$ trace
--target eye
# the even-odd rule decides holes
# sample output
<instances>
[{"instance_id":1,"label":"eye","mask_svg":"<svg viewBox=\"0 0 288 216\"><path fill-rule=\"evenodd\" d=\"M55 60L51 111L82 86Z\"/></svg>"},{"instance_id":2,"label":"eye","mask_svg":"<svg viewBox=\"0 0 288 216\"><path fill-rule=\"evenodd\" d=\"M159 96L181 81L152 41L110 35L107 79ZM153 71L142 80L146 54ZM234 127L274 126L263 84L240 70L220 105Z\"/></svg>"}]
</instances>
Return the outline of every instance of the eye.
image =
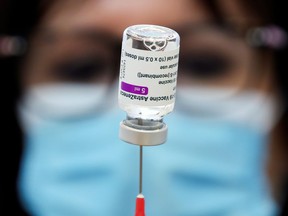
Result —
<instances>
[{"instance_id":1,"label":"eye","mask_svg":"<svg viewBox=\"0 0 288 216\"><path fill-rule=\"evenodd\" d=\"M219 54L208 53L204 54L198 53L189 53L191 54L186 54L181 60L180 66L182 70L188 72L190 76L201 79L209 79L216 78L223 75L227 73L232 65L232 64L231 60L227 57Z\"/></svg>"},{"instance_id":2,"label":"eye","mask_svg":"<svg viewBox=\"0 0 288 216\"><path fill-rule=\"evenodd\" d=\"M95 57L91 58L92 57L80 58L70 59L57 64L53 69L53 72L55 76L61 79L72 81L89 81L89 79L97 77L103 75L102 72L108 68L108 66L103 58L99 57Z\"/></svg>"}]
</instances>

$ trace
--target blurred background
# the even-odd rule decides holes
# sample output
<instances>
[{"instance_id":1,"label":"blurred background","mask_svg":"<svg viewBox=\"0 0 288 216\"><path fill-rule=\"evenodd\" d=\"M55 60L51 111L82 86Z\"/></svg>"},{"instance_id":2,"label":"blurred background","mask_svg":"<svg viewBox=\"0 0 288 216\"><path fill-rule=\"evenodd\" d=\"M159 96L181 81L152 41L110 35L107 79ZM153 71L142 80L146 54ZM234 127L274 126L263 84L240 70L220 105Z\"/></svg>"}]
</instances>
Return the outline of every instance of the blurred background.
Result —
<instances>
[{"instance_id":1,"label":"blurred background","mask_svg":"<svg viewBox=\"0 0 288 216\"><path fill-rule=\"evenodd\" d=\"M152 24L165 26L173 29L179 33L181 41L175 110L163 118L169 128L167 144L144 149L144 191L147 214L157 216L192 216L243 215L248 216L285 215L285 200L287 195L288 163L287 158L288 148L286 139L287 127L287 25L282 1L214 0L138 0L86 0L30 1L0 0L0 64L4 90L4 115L8 119L3 125L5 129L1 153L1 191L3 210L11 215L86 216L132 215L135 207L134 202L138 187L138 147L121 142L118 137L119 122L127 116L117 105L119 69L122 35L125 28L135 24Z\"/></svg>"}]
</instances>

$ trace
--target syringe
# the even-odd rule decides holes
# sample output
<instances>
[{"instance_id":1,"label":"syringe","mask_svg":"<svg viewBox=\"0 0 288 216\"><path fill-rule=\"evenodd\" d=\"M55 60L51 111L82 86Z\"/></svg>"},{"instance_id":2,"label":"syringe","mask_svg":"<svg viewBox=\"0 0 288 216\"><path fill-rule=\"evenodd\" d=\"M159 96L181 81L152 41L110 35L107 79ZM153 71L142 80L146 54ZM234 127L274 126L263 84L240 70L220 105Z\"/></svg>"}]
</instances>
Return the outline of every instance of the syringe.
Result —
<instances>
[{"instance_id":1,"label":"syringe","mask_svg":"<svg viewBox=\"0 0 288 216\"><path fill-rule=\"evenodd\" d=\"M145 216L145 203L144 196L140 193L137 195L136 202L135 216Z\"/></svg>"},{"instance_id":2,"label":"syringe","mask_svg":"<svg viewBox=\"0 0 288 216\"><path fill-rule=\"evenodd\" d=\"M143 147L141 144L139 148L140 148L139 163L139 193L136 198L136 205L135 212L135 216L145 216L145 202L144 195L142 193L142 188L143 164Z\"/></svg>"},{"instance_id":3,"label":"syringe","mask_svg":"<svg viewBox=\"0 0 288 216\"><path fill-rule=\"evenodd\" d=\"M135 216L145 216L144 204L145 203L142 191L143 181L143 146L150 146L162 144L167 140L167 126L163 121L163 117L174 109L176 86L180 43L179 34L171 29L165 27L154 25L134 25L125 29L123 36L119 82L119 90L118 99L120 108L124 110L127 114L127 118L120 123L120 131L119 136L123 141L140 146L139 167L139 193L136 200L136 211Z\"/></svg>"}]
</instances>

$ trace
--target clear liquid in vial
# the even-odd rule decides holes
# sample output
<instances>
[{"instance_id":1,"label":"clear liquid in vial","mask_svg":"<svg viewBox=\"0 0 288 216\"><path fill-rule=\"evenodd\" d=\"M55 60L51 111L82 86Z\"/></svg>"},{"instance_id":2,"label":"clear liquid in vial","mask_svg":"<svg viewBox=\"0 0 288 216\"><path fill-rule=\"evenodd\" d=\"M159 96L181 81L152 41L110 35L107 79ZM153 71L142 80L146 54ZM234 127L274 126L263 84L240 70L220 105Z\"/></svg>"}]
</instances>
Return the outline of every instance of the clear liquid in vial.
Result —
<instances>
[{"instance_id":1,"label":"clear liquid in vial","mask_svg":"<svg viewBox=\"0 0 288 216\"><path fill-rule=\"evenodd\" d=\"M120 108L124 110L129 118L152 120L161 120L166 115L173 111L175 98L177 74L178 62L178 57L180 44L180 38L177 32L171 29L165 27L152 25L136 25L127 28L123 34L122 50L119 85L119 96L118 100ZM144 95L149 99L140 102L136 100L132 100L127 97L123 97L120 92L123 91L128 94L133 94L133 90L120 88L123 81L126 85L127 82L129 86L136 87L144 87L150 90L148 95ZM140 79L136 74L140 72L144 74L152 75L163 74L169 74L169 78L166 77L161 79L150 79L146 78ZM156 101L150 100L150 97L161 97L165 95L169 98L169 100ZM172 84L168 83L164 85L159 85L160 80L173 80ZM161 67L173 65L177 63L177 67L170 69L161 69ZM158 62L145 62L146 58L158 60ZM143 56L143 61L138 59L139 56ZM167 60L169 56L173 59L171 61ZM135 57L134 61L130 60L134 55ZM134 68L129 67L128 63L130 63ZM172 77L171 73L177 71ZM125 60L125 65L121 63ZM163 61L159 62L161 58ZM138 67L140 63L140 68Z\"/></svg>"}]
</instances>

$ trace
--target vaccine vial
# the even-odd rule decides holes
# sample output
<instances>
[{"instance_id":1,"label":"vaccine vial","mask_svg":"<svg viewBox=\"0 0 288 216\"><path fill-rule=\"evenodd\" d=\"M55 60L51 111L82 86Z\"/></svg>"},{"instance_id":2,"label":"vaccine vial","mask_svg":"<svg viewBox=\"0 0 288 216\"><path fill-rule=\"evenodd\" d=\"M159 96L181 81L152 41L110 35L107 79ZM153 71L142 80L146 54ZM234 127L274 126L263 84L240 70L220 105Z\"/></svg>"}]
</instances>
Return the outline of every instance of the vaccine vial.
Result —
<instances>
[{"instance_id":1,"label":"vaccine vial","mask_svg":"<svg viewBox=\"0 0 288 216\"><path fill-rule=\"evenodd\" d=\"M118 100L120 108L124 110L127 114L127 119L120 123L120 131L119 135L122 140L137 145L158 145L164 143L167 137L167 126L163 121L163 117L172 111L174 107L176 90L178 65L180 42L180 38L177 32L169 28L156 25L135 25L126 28L123 34L119 81L119 87Z\"/></svg>"},{"instance_id":2,"label":"vaccine vial","mask_svg":"<svg viewBox=\"0 0 288 216\"><path fill-rule=\"evenodd\" d=\"M176 88L180 42L180 38L177 32L169 28L156 25L135 25L126 28L123 34L120 68L118 101L120 108L126 112L129 119L137 119L157 121L161 120L164 116L172 111L174 107Z\"/></svg>"}]
</instances>

